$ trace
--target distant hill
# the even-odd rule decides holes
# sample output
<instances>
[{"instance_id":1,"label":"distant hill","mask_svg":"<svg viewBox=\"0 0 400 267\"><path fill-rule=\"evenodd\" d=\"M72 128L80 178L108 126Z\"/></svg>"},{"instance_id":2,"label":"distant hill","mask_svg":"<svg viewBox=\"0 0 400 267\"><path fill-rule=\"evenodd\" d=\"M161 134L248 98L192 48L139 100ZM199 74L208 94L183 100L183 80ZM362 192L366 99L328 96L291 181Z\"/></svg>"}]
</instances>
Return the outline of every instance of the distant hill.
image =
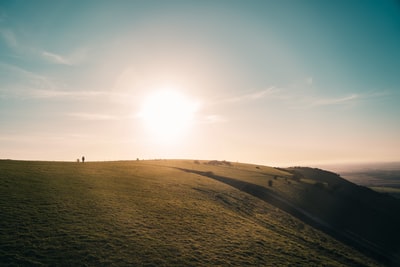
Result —
<instances>
[{"instance_id":1,"label":"distant hill","mask_svg":"<svg viewBox=\"0 0 400 267\"><path fill-rule=\"evenodd\" d=\"M217 161L178 160L96 162L81 163L65 162L39 162L2 160L0 164L0 262L2 266L58 265L79 266L85 265L94 266L114 265L121 266L249 266L367 266L398 265L399 236L394 228L399 221L399 202L395 199L352 184L331 173L316 169L304 168L278 169L264 166Z\"/></svg>"},{"instance_id":2,"label":"distant hill","mask_svg":"<svg viewBox=\"0 0 400 267\"><path fill-rule=\"evenodd\" d=\"M331 170L340 174L344 178L354 183L368 187L374 189L375 191L388 193L400 199L400 162L388 162L386 163L342 164L330 165L326 165L323 169Z\"/></svg>"}]
</instances>

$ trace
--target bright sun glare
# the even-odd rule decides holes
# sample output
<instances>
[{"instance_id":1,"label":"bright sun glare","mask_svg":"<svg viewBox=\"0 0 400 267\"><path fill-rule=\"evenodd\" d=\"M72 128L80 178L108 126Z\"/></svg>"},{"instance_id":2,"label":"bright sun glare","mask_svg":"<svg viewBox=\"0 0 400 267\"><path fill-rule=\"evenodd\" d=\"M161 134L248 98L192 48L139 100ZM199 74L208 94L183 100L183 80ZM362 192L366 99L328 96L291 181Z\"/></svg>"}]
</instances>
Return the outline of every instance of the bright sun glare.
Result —
<instances>
[{"instance_id":1,"label":"bright sun glare","mask_svg":"<svg viewBox=\"0 0 400 267\"><path fill-rule=\"evenodd\" d=\"M141 111L139 115L144 122L148 131L150 132L152 139L158 143L165 144L169 144L177 142L186 133L193 121L194 114L197 108L197 104L189 99L179 92L174 90L165 89L165 90L156 91L148 96L143 103Z\"/></svg>"}]
</instances>

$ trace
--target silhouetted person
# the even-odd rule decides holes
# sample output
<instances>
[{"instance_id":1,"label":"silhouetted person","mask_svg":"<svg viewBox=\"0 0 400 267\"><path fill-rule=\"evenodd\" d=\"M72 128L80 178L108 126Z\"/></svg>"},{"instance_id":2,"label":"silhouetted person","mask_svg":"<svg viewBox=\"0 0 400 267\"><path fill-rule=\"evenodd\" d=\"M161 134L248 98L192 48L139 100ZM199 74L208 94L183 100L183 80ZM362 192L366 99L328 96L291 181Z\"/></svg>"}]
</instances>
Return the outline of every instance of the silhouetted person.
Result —
<instances>
[{"instance_id":1,"label":"silhouetted person","mask_svg":"<svg viewBox=\"0 0 400 267\"><path fill-rule=\"evenodd\" d=\"M82 163L84 163L85 159L84 155L83 157L82 155Z\"/></svg>"}]
</instances>

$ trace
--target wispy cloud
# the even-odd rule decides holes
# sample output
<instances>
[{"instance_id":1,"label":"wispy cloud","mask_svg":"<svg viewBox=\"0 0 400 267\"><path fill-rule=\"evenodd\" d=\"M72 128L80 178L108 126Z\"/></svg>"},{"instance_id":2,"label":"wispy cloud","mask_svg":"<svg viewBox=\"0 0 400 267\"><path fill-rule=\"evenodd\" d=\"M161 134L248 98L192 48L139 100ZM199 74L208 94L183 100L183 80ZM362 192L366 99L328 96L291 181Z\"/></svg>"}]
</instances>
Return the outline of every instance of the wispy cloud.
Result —
<instances>
[{"instance_id":1,"label":"wispy cloud","mask_svg":"<svg viewBox=\"0 0 400 267\"><path fill-rule=\"evenodd\" d=\"M233 105L239 105L245 103L250 103L253 101L258 101L264 99L275 99L283 97L281 89L273 86L266 89L264 89L250 92L236 96L223 98L212 101L207 102L209 107L217 107L217 109L220 109L221 105L224 106L224 104ZM205 115L197 121L200 123L208 124L221 123L227 122L230 120L225 116L220 115L218 111L215 113L211 112L211 115Z\"/></svg>"},{"instance_id":2,"label":"wispy cloud","mask_svg":"<svg viewBox=\"0 0 400 267\"><path fill-rule=\"evenodd\" d=\"M72 51L71 53L63 54L47 51L45 50L41 51L41 57L50 63L63 65L74 66L78 65L87 59L88 53L88 49L85 47L81 47Z\"/></svg>"},{"instance_id":3,"label":"wispy cloud","mask_svg":"<svg viewBox=\"0 0 400 267\"><path fill-rule=\"evenodd\" d=\"M16 49L18 47L18 43L15 35L14 32L8 29L2 28L0 28L0 35L7 45L8 46L12 49Z\"/></svg>"},{"instance_id":4,"label":"wispy cloud","mask_svg":"<svg viewBox=\"0 0 400 267\"><path fill-rule=\"evenodd\" d=\"M78 91L58 90L54 90L39 89L35 90L29 90L28 95L34 98L63 98L67 97L74 98L85 98L101 96L107 96L111 95L107 92L101 91Z\"/></svg>"},{"instance_id":5,"label":"wispy cloud","mask_svg":"<svg viewBox=\"0 0 400 267\"><path fill-rule=\"evenodd\" d=\"M87 48L82 48L76 49L67 55L63 55L59 53L51 52L42 48L39 48L31 45L27 42L23 42L19 40L16 34L12 29L4 28L0 28L0 37L5 43L15 54L14 56L22 56L27 57L31 59L39 59L39 60L54 64L67 65L76 65L83 61L87 56Z\"/></svg>"},{"instance_id":6,"label":"wispy cloud","mask_svg":"<svg viewBox=\"0 0 400 267\"><path fill-rule=\"evenodd\" d=\"M43 57L49 61L56 64L68 65L72 65L72 63L70 60L63 56L53 53L51 53L47 51L43 51L42 54Z\"/></svg>"},{"instance_id":7,"label":"wispy cloud","mask_svg":"<svg viewBox=\"0 0 400 267\"><path fill-rule=\"evenodd\" d=\"M269 96L271 96L279 92L279 89L278 89L274 87L270 87L270 88L265 89L237 96L229 98L227 98L219 102L224 102L233 103L245 101L254 100L260 99Z\"/></svg>"},{"instance_id":8,"label":"wispy cloud","mask_svg":"<svg viewBox=\"0 0 400 267\"><path fill-rule=\"evenodd\" d=\"M35 73L14 65L8 64L0 63L0 70L2 70L2 74L6 76L3 77L11 78L18 84L19 90L15 90L13 93L19 94L25 88L38 88L55 89L56 87L54 80L46 76ZM19 85L24 84L24 87ZM5 86L3 83L3 88Z\"/></svg>"},{"instance_id":9,"label":"wispy cloud","mask_svg":"<svg viewBox=\"0 0 400 267\"><path fill-rule=\"evenodd\" d=\"M124 97L114 92L89 90L65 90L66 86L53 78L35 73L14 65L0 63L0 68L7 77L12 77L12 80L18 81L14 84L4 85L0 88L0 92L3 97L32 98L65 98L80 99L105 96L103 97L107 97L121 98Z\"/></svg>"},{"instance_id":10,"label":"wispy cloud","mask_svg":"<svg viewBox=\"0 0 400 267\"><path fill-rule=\"evenodd\" d=\"M354 93L338 97L307 97L303 98L303 102L309 107L332 106L338 106L349 105L360 102L378 98L390 96L390 93L387 91L381 91L377 92Z\"/></svg>"},{"instance_id":11,"label":"wispy cloud","mask_svg":"<svg viewBox=\"0 0 400 267\"><path fill-rule=\"evenodd\" d=\"M384 97L388 95L388 91L368 92L360 93L356 92L344 94L337 94L333 96L320 95L321 90L315 87L314 82L312 77L307 77L300 85L296 84L286 87L278 87L273 86L266 89L260 90L237 96L223 99L219 101L215 101L214 104L231 103L239 104L247 101L262 100L266 99L275 101L283 107L290 109L308 109L326 107L330 106L333 107L351 107L352 105L380 97Z\"/></svg>"},{"instance_id":12,"label":"wispy cloud","mask_svg":"<svg viewBox=\"0 0 400 267\"><path fill-rule=\"evenodd\" d=\"M100 121L113 120L117 120L121 119L119 117L107 114L89 113L69 113L68 116L73 118L76 119L81 120Z\"/></svg>"},{"instance_id":13,"label":"wispy cloud","mask_svg":"<svg viewBox=\"0 0 400 267\"><path fill-rule=\"evenodd\" d=\"M357 94L353 94L342 97L334 98L317 98L310 100L310 105L313 106L320 106L339 105L348 104L360 98L361 97Z\"/></svg>"},{"instance_id":14,"label":"wispy cloud","mask_svg":"<svg viewBox=\"0 0 400 267\"><path fill-rule=\"evenodd\" d=\"M24 59L37 57L38 51L34 47L29 45L28 42L21 41L17 34L12 29L8 28L0 28L0 39L1 41L1 38L8 48L12 51L12 55L8 55L8 56L17 57L23 57Z\"/></svg>"},{"instance_id":15,"label":"wispy cloud","mask_svg":"<svg viewBox=\"0 0 400 267\"><path fill-rule=\"evenodd\" d=\"M225 122L228 120L226 118L220 115L214 114L210 115L208 115L203 117L199 122L202 123L209 124Z\"/></svg>"}]
</instances>

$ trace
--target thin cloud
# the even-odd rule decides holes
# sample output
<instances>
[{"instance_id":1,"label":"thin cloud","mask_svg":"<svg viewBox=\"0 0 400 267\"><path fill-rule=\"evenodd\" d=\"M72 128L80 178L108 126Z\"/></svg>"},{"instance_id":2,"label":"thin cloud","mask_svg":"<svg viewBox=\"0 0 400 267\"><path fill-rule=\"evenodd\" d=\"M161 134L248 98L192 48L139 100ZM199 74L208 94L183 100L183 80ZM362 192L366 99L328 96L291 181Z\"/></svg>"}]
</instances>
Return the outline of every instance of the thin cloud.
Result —
<instances>
[{"instance_id":1,"label":"thin cloud","mask_svg":"<svg viewBox=\"0 0 400 267\"><path fill-rule=\"evenodd\" d=\"M62 98L66 97L75 98L85 98L99 96L109 96L110 94L106 92L100 91L77 91L57 90L43 90L39 89L37 90L30 90L28 93L31 97L36 98Z\"/></svg>"},{"instance_id":2,"label":"thin cloud","mask_svg":"<svg viewBox=\"0 0 400 267\"><path fill-rule=\"evenodd\" d=\"M55 81L50 78L46 76L40 75L22 68L17 66L8 64L0 63L0 69L2 69L4 75L5 73L8 78L12 77L15 81L19 89L13 91L14 94L18 94L25 90L19 88L41 88L52 89L56 88ZM22 82L22 87L21 85Z\"/></svg>"},{"instance_id":3,"label":"thin cloud","mask_svg":"<svg viewBox=\"0 0 400 267\"><path fill-rule=\"evenodd\" d=\"M18 43L15 35L14 32L8 29L0 28L0 35L5 42L10 48L15 49L18 47Z\"/></svg>"},{"instance_id":4,"label":"thin cloud","mask_svg":"<svg viewBox=\"0 0 400 267\"><path fill-rule=\"evenodd\" d=\"M225 122L227 121L227 119L220 115L214 114L212 115L208 115L203 118L200 122L200 123L211 124Z\"/></svg>"},{"instance_id":5,"label":"thin cloud","mask_svg":"<svg viewBox=\"0 0 400 267\"><path fill-rule=\"evenodd\" d=\"M32 58L41 58L39 59L53 64L68 65L76 65L83 61L87 56L87 49L83 47L84 48L75 49L72 53L67 56L52 52L39 48L32 46L27 42L23 42L19 41L16 34L13 30L5 28L0 28L0 39L3 39L5 43L15 54L14 56L20 56Z\"/></svg>"},{"instance_id":6,"label":"thin cloud","mask_svg":"<svg viewBox=\"0 0 400 267\"><path fill-rule=\"evenodd\" d=\"M222 104L242 104L240 103L255 101L266 98L279 98L283 97L281 89L274 87L270 87L262 90L255 91L234 97L217 100L213 102L209 100L209 106L219 106ZM217 114L212 114L210 115L206 115L199 120L199 123L210 124L228 122L230 120L225 117Z\"/></svg>"},{"instance_id":7,"label":"thin cloud","mask_svg":"<svg viewBox=\"0 0 400 267\"><path fill-rule=\"evenodd\" d=\"M296 109L313 108L329 106L351 105L359 101L379 97L386 96L387 92L377 92L360 94L358 93L354 93L342 96L332 97L325 97L317 95L306 88L281 88L271 87L266 89L241 95L234 97L224 99L220 101L217 101L213 104L230 103L239 103L247 101L252 101L267 98L269 98L279 102L288 108ZM309 76L306 80L307 88L313 84L313 78Z\"/></svg>"},{"instance_id":8,"label":"thin cloud","mask_svg":"<svg viewBox=\"0 0 400 267\"><path fill-rule=\"evenodd\" d=\"M132 95L125 94L121 94L113 92L105 91L83 90L79 91L73 90L55 90L37 89L35 90L30 90L26 92L29 97L34 98L44 98L42 99L51 98L68 98L78 100L83 99L94 98L98 99L99 98L107 98L110 102L110 100L114 101L118 103L123 103L128 98Z\"/></svg>"},{"instance_id":9,"label":"thin cloud","mask_svg":"<svg viewBox=\"0 0 400 267\"><path fill-rule=\"evenodd\" d=\"M272 95L278 92L279 90L274 87L273 87L263 90L250 94L244 96L245 98L250 99L258 99L263 98L263 97Z\"/></svg>"},{"instance_id":10,"label":"thin cloud","mask_svg":"<svg viewBox=\"0 0 400 267\"><path fill-rule=\"evenodd\" d=\"M312 106L319 106L338 105L347 104L352 102L357 99L359 99L359 95L355 94L352 94L350 95L338 98L322 98L311 100L313 101L309 104Z\"/></svg>"},{"instance_id":11,"label":"thin cloud","mask_svg":"<svg viewBox=\"0 0 400 267\"><path fill-rule=\"evenodd\" d=\"M11 29L5 28L0 28L0 39L2 39L9 48L9 49L13 51L14 55L9 55L7 56L20 57L25 57L23 58L31 57L36 55L37 57L37 50L33 47L30 46L25 43L27 42L21 42L18 37L16 33Z\"/></svg>"},{"instance_id":12,"label":"thin cloud","mask_svg":"<svg viewBox=\"0 0 400 267\"><path fill-rule=\"evenodd\" d=\"M120 118L115 116L106 114L88 113L68 113L70 114L66 114L69 116L79 120L98 121L104 121L115 120L119 120Z\"/></svg>"},{"instance_id":13,"label":"thin cloud","mask_svg":"<svg viewBox=\"0 0 400 267\"><path fill-rule=\"evenodd\" d=\"M267 97L274 100L291 109L295 109L314 108L326 106L331 106L350 105L360 100L384 95L380 93L366 94L361 94L353 93L348 95L335 97L328 97L318 96L307 88L308 87L313 84L313 77L306 78L307 87L305 88L281 88L271 87L267 89L254 92L236 97L226 99L222 102L234 103L262 99Z\"/></svg>"},{"instance_id":14,"label":"thin cloud","mask_svg":"<svg viewBox=\"0 0 400 267\"><path fill-rule=\"evenodd\" d=\"M42 54L43 57L49 61L56 64L67 65L72 65L71 61L65 57L54 53L51 53L47 51L43 51Z\"/></svg>"},{"instance_id":15,"label":"thin cloud","mask_svg":"<svg viewBox=\"0 0 400 267\"><path fill-rule=\"evenodd\" d=\"M376 98L389 96L391 94L386 91L382 91L378 92L371 92L360 94L358 94L354 93L346 96L333 98L314 98L310 100L309 101L309 105L312 106L327 106L342 105L346 105L355 103L357 101L363 101Z\"/></svg>"},{"instance_id":16,"label":"thin cloud","mask_svg":"<svg viewBox=\"0 0 400 267\"><path fill-rule=\"evenodd\" d=\"M62 65L66 65L70 66L77 65L81 63L87 59L88 53L88 49L84 47L83 47L76 49L67 55L61 55L61 54L48 51L44 50L41 53L41 57L50 63Z\"/></svg>"},{"instance_id":17,"label":"thin cloud","mask_svg":"<svg viewBox=\"0 0 400 267\"><path fill-rule=\"evenodd\" d=\"M219 102L224 102L233 103L251 100L255 100L263 98L267 96L270 96L275 94L279 92L280 90L274 87L271 87L266 89L238 96L230 98L225 99Z\"/></svg>"},{"instance_id":18,"label":"thin cloud","mask_svg":"<svg viewBox=\"0 0 400 267\"><path fill-rule=\"evenodd\" d=\"M2 97L33 98L68 98L79 99L104 96L107 97L120 97L118 94L105 91L83 90L79 91L73 90L65 90L65 85L61 84L55 80L49 77L41 75L35 73L13 65L0 63L0 70L3 69L4 73L6 73L8 77L13 77L18 83L1 87L0 92Z\"/></svg>"},{"instance_id":19,"label":"thin cloud","mask_svg":"<svg viewBox=\"0 0 400 267\"><path fill-rule=\"evenodd\" d=\"M393 95L393 93L388 92L390 91L383 90L383 91L381 90L377 92L376 91L374 92L370 92L360 95L360 98L363 99L367 99L380 97L384 97Z\"/></svg>"}]
</instances>

